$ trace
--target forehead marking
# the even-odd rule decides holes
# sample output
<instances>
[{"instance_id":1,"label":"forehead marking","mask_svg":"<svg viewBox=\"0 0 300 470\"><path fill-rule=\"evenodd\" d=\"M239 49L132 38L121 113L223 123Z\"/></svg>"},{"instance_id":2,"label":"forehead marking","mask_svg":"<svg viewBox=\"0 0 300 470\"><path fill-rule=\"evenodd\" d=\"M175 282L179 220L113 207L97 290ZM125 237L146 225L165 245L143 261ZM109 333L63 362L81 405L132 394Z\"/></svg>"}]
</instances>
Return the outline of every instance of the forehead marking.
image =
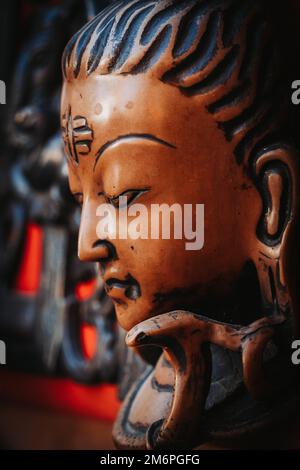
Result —
<instances>
[{"instance_id":1,"label":"forehead marking","mask_svg":"<svg viewBox=\"0 0 300 470\"><path fill-rule=\"evenodd\" d=\"M72 117L71 106L69 106L68 111L62 117L62 130L65 147L68 158L75 162L78 166L79 162L79 155L85 155L89 154L91 150L91 146L94 138L93 128L89 127L87 119L83 116L76 115L74 118Z\"/></svg>"}]
</instances>

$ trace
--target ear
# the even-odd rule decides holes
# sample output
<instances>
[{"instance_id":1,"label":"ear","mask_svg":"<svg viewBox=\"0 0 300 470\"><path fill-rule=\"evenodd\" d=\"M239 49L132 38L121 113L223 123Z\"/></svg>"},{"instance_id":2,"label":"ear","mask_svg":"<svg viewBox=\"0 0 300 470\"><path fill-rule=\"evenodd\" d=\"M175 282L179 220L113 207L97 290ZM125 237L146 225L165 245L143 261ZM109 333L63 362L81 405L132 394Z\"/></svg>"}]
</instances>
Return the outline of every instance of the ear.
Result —
<instances>
[{"instance_id":1,"label":"ear","mask_svg":"<svg viewBox=\"0 0 300 470\"><path fill-rule=\"evenodd\" d=\"M292 147L282 144L278 144L264 149L256 155L252 166L255 182L262 198L262 212L256 231L258 246L255 262L257 266L264 306L269 310L268 314L286 311L292 307L294 294L292 285L295 278L296 265L295 261L294 242L296 231L296 223L299 216L299 160L297 152Z\"/></svg>"},{"instance_id":2,"label":"ear","mask_svg":"<svg viewBox=\"0 0 300 470\"><path fill-rule=\"evenodd\" d=\"M263 213L257 228L257 235L260 241L266 245L273 248L281 244L282 239L295 211L297 202L297 186L298 172L297 163L298 157L295 151L290 147L281 145L277 145L263 150L257 156L254 163L254 168L256 184L262 196L263 208Z\"/></svg>"}]
</instances>

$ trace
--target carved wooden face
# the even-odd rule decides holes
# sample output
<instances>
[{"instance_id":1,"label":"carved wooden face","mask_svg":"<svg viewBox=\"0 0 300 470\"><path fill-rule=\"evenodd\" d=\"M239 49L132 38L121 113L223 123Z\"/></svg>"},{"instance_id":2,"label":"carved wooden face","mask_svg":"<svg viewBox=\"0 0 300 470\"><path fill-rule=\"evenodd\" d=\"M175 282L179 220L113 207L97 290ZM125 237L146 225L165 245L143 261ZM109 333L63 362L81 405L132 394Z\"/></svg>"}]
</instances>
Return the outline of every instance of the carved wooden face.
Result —
<instances>
[{"instance_id":1,"label":"carved wooden face","mask_svg":"<svg viewBox=\"0 0 300 470\"><path fill-rule=\"evenodd\" d=\"M114 301L119 322L127 330L149 317L174 309L197 309L201 314L201 304L210 296L227 297L236 279L256 247L256 228L262 209L261 199L251 180L242 166L238 166L233 155L234 145L228 142L199 97L187 97L177 88L145 75L131 76L91 76L84 79L76 79L65 83L62 98L62 122L67 152L69 156L69 176L71 192L83 204L79 240L79 255L82 260L99 262L109 295ZM204 245L201 250L186 250L186 239L174 239L171 226L171 239L132 239L129 233L125 239L99 237L97 207L108 202L117 207L119 195L126 195L129 203L141 203L150 209L152 204L192 204L194 218L196 204L205 204Z\"/></svg>"}]
</instances>

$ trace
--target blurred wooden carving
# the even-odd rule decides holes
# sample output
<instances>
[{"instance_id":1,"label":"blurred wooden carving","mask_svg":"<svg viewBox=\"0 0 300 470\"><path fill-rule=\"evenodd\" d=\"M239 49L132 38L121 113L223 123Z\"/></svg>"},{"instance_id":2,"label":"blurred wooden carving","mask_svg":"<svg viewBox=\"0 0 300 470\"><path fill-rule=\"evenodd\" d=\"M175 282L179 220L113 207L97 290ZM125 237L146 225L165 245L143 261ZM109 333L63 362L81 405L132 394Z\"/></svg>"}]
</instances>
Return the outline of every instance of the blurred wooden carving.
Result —
<instances>
[{"instance_id":1,"label":"blurred wooden carving","mask_svg":"<svg viewBox=\"0 0 300 470\"><path fill-rule=\"evenodd\" d=\"M1 140L0 239L0 332L7 345L7 368L45 374L70 376L81 382L89 383L116 380L117 370L117 343L118 335L115 325L115 315L112 303L106 296L103 285L93 263L80 264L76 255L76 243L79 224L79 209L69 194L66 165L60 133L59 104L62 78L59 72L62 52L66 42L79 27L83 25L96 10L100 12L100 1L89 2L89 9L84 1L72 0L55 6L45 3L31 8L30 27L22 40L22 47L14 57L15 63L9 82L9 100L5 109L4 132ZM93 332L94 350L86 351L84 331Z\"/></svg>"}]
</instances>

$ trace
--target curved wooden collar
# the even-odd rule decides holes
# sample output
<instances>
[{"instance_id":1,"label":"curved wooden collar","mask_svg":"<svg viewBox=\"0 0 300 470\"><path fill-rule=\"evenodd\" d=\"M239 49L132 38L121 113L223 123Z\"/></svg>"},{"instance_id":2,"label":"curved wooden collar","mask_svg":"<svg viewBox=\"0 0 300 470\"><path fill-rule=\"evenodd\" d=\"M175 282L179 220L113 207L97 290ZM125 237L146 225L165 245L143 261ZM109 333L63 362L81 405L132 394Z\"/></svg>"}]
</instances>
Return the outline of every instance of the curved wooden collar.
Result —
<instances>
[{"instance_id":1,"label":"curved wooden collar","mask_svg":"<svg viewBox=\"0 0 300 470\"><path fill-rule=\"evenodd\" d=\"M266 347L274 332L274 327L284 324L285 318L280 315L261 319L246 327L228 325L185 311L174 311L147 320L134 327L128 334L126 339L127 345L133 348L139 348L150 345L158 346L163 349L163 353L154 370L147 371L129 393L115 426L114 436L118 447L129 448L185 448L198 443L201 438L201 420L210 382L210 370L207 344L211 343L233 351L240 351L242 355L244 382L251 396L256 400L266 400L272 393L273 389L266 379L263 368L263 355Z\"/></svg>"}]
</instances>

